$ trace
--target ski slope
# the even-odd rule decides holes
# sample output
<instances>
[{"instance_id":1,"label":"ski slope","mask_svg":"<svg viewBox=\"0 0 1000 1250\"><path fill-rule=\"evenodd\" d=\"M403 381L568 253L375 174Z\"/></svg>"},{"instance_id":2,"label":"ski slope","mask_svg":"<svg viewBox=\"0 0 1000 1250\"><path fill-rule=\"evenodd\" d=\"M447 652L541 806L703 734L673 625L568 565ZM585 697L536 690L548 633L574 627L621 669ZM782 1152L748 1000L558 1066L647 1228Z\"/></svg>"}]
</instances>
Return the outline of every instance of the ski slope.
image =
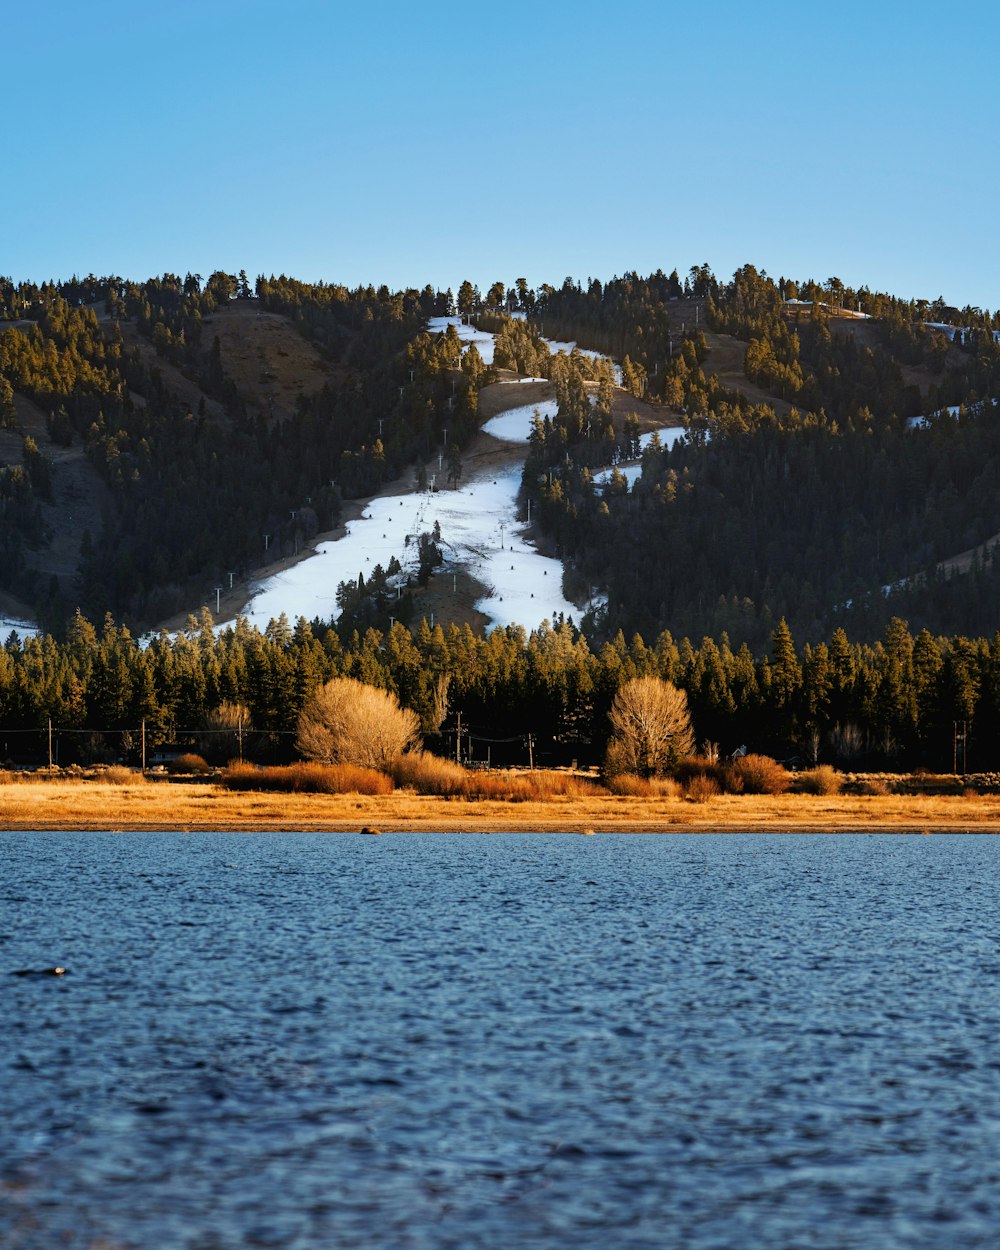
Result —
<instances>
[{"instance_id":1,"label":"ski slope","mask_svg":"<svg viewBox=\"0 0 1000 1250\"><path fill-rule=\"evenodd\" d=\"M463 568L488 589L474 606L489 618L491 627L519 624L530 630L557 614L580 617L581 611L562 596L562 563L540 554L526 538L527 521L516 505L524 466L522 461L500 471L480 473L458 488L378 497L368 503L360 520L348 523L344 537L318 545L315 554L258 584L242 615L261 630L283 612L289 620L338 617L337 590L339 583L369 578L377 564L386 570L394 556L404 569L397 581L400 585L417 572L419 535L439 525L445 564L434 575L447 583L449 572ZM482 429L504 442L526 444L535 411L554 417L558 408L554 400L518 406L489 420ZM485 364L494 363L494 336L452 316L430 318L428 329L441 334L452 324L465 347L475 344ZM549 344L555 350L572 349L573 344Z\"/></svg>"},{"instance_id":2,"label":"ski slope","mask_svg":"<svg viewBox=\"0 0 1000 1250\"><path fill-rule=\"evenodd\" d=\"M283 612L289 620L338 617L337 585L369 576L378 563L386 570L394 555L403 567L400 583L417 573L419 536L439 525L445 564L434 573L447 586L450 571L465 569L488 589L475 607L489 618L492 627L520 624L530 630L557 613L579 617L581 611L562 596L562 567L559 561L540 555L525 537L526 522L516 506L523 466L517 463L502 471L480 474L456 490L448 489L379 497L367 504L361 519L348 524L345 536L319 545L315 554L261 583L241 615L262 630Z\"/></svg>"}]
</instances>

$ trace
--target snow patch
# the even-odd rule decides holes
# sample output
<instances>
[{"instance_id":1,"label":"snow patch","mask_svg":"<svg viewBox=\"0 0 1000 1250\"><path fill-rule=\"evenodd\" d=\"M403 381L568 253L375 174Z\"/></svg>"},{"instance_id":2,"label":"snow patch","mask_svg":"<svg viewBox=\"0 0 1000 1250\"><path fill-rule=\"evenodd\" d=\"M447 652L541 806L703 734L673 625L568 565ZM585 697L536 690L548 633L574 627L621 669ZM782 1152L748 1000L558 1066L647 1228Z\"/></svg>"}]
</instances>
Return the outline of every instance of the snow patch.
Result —
<instances>
[{"instance_id":1,"label":"snow patch","mask_svg":"<svg viewBox=\"0 0 1000 1250\"><path fill-rule=\"evenodd\" d=\"M449 325L453 325L465 349L474 342L485 364L490 365L494 363L495 336L491 333L481 330L465 322L458 316L439 316L428 319L428 329L431 334L444 333ZM576 348L581 354L593 360L607 359L602 353L592 349L578 348L576 343L559 341L542 338L552 353L564 352L568 355ZM616 385L621 385L621 367L612 361ZM534 381L546 381L541 378L519 378L507 384L515 384Z\"/></svg>"},{"instance_id":2,"label":"snow patch","mask_svg":"<svg viewBox=\"0 0 1000 1250\"><path fill-rule=\"evenodd\" d=\"M907 419L907 429L927 429L938 419L946 414L953 419L957 418L962 410L962 405L949 405L930 414L921 415ZM994 398L966 406L966 412L970 415L980 415L987 406L996 407L1000 404L1000 400Z\"/></svg>"},{"instance_id":3,"label":"snow patch","mask_svg":"<svg viewBox=\"0 0 1000 1250\"><path fill-rule=\"evenodd\" d=\"M630 490L642 472L641 460L634 460L601 470L593 474L593 482L599 486L611 482L615 466L628 482ZM686 434L685 427L666 427L641 434L639 438L640 450L645 451L652 443L654 435L658 435L663 449L668 450Z\"/></svg>"},{"instance_id":4,"label":"snow patch","mask_svg":"<svg viewBox=\"0 0 1000 1250\"><path fill-rule=\"evenodd\" d=\"M671 449L675 443L683 439L686 433L685 427L680 426L664 427L641 434L639 439L640 449L644 450L652 444L654 435L658 435L662 447L666 450Z\"/></svg>"},{"instance_id":5,"label":"snow patch","mask_svg":"<svg viewBox=\"0 0 1000 1250\"><path fill-rule=\"evenodd\" d=\"M534 416L536 411L543 417L555 418L558 410L557 400L548 400L532 405L523 405L504 412L486 422L481 428L487 433L503 441L515 443L526 442L530 435Z\"/></svg>"},{"instance_id":6,"label":"snow patch","mask_svg":"<svg viewBox=\"0 0 1000 1250\"><path fill-rule=\"evenodd\" d=\"M579 351L583 355L592 360L610 359L594 349L579 348L575 341L564 342L543 338L553 355L563 352L567 355L571 354L574 349ZM622 386L622 371L620 365L612 361L614 381L617 386Z\"/></svg>"},{"instance_id":7,"label":"snow patch","mask_svg":"<svg viewBox=\"0 0 1000 1250\"><path fill-rule=\"evenodd\" d=\"M925 327L934 329L939 332L945 335L950 341L954 341L955 335L959 328L946 323L938 323L924 322Z\"/></svg>"},{"instance_id":8,"label":"snow patch","mask_svg":"<svg viewBox=\"0 0 1000 1250\"><path fill-rule=\"evenodd\" d=\"M957 405L952 405L942 409L938 410L928 415L921 415L907 419L907 428L911 429L922 428L929 428L934 421L945 413L952 418L956 418L962 409Z\"/></svg>"},{"instance_id":9,"label":"snow patch","mask_svg":"<svg viewBox=\"0 0 1000 1250\"><path fill-rule=\"evenodd\" d=\"M454 326L463 345L463 351L474 342L485 365L492 365L494 358L494 335L467 324L460 317L454 316L430 317L428 324L429 331L435 334L445 332L449 324Z\"/></svg>"},{"instance_id":10,"label":"snow patch","mask_svg":"<svg viewBox=\"0 0 1000 1250\"><path fill-rule=\"evenodd\" d=\"M964 342L972 331L971 327L954 326L948 323L939 323L923 322L924 326L935 330L945 335L953 343L957 337L961 335L960 342ZM992 330L991 333L994 341L1000 343L1000 331Z\"/></svg>"},{"instance_id":11,"label":"snow patch","mask_svg":"<svg viewBox=\"0 0 1000 1250\"><path fill-rule=\"evenodd\" d=\"M38 637L41 632L37 626L29 622L17 619L0 618L0 645L4 645L12 632L22 643L29 638Z\"/></svg>"},{"instance_id":12,"label":"snow patch","mask_svg":"<svg viewBox=\"0 0 1000 1250\"><path fill-rule=\"evenodd\" d=\"M595 485L605 485L611 482L616 469L626 480L630 489L642 474L642 466L640 462L633 461L598 471L593 474L592 479Z\"/></svg>"}]
</instances>

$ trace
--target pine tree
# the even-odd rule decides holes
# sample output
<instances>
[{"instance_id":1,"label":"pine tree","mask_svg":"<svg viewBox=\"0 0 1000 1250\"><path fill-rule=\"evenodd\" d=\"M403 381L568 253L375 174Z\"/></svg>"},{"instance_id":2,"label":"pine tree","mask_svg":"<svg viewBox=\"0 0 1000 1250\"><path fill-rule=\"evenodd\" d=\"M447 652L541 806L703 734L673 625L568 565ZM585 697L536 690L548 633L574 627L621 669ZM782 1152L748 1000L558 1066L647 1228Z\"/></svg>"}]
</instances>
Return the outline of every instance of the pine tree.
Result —
<instances>
[{"instance_id":1,"label":"pine tree","mask_svg":"<svg viewBox=\"0 0 1000 1250\"><path fill-rule=\"evenodd\" d=\"M476 287L467 279L461 283L458 294L458 311L463 316L470 316L476 311L477 295Z\"/></svg>"}]
</instances>

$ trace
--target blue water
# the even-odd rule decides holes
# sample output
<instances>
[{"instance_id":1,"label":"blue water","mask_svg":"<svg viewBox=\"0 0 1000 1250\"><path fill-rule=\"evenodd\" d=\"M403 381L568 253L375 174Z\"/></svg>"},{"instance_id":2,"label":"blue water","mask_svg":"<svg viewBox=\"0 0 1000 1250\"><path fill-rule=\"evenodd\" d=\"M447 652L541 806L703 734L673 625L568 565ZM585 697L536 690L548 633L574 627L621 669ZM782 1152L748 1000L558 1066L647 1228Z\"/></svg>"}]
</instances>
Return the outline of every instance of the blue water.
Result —
<instances>
[{"instance_id":1,"label":"blue water","mask_svg":"<svg viewBox=\"0 0 1000 1250\"><path fill-rule=\"evenodd\" d=\"M0 1244L7 1248L325 1247L588 1250L761 1250L997 1246L1000 1233L1000 933L994 887L1000 842L984 837L247 835L0 833ZM10 975L60 964L64 977Z\"/></svg>"}]
</instances>

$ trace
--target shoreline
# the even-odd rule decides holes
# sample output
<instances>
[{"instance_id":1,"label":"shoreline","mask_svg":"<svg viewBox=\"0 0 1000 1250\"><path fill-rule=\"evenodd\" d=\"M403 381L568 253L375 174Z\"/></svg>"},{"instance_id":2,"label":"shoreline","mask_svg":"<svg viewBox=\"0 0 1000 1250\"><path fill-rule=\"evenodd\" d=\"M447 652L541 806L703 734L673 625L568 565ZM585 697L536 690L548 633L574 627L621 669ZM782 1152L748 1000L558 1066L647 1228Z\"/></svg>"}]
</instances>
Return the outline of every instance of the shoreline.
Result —
<instances>
[{"instance_id":1,"label":"shoreline","mask_svg":"<svg viewBox=\"0 0 1000 1250\"><path fill-rule=\"evenodd\" d=\"M897 833L901 834L1000 833L1000 795L900 796L721 795L699 804L680 798L638 799L614 796L581 799L557 797L541 801L469 800L417 795L406 790L379 796L230 791L212 783L130 783L30 781L0 786L0 830L11 832L42 831L91 832L322 832L359 833L364 826L382 833L743 833L760 834Z\"/></svg>"}]
</instances>

